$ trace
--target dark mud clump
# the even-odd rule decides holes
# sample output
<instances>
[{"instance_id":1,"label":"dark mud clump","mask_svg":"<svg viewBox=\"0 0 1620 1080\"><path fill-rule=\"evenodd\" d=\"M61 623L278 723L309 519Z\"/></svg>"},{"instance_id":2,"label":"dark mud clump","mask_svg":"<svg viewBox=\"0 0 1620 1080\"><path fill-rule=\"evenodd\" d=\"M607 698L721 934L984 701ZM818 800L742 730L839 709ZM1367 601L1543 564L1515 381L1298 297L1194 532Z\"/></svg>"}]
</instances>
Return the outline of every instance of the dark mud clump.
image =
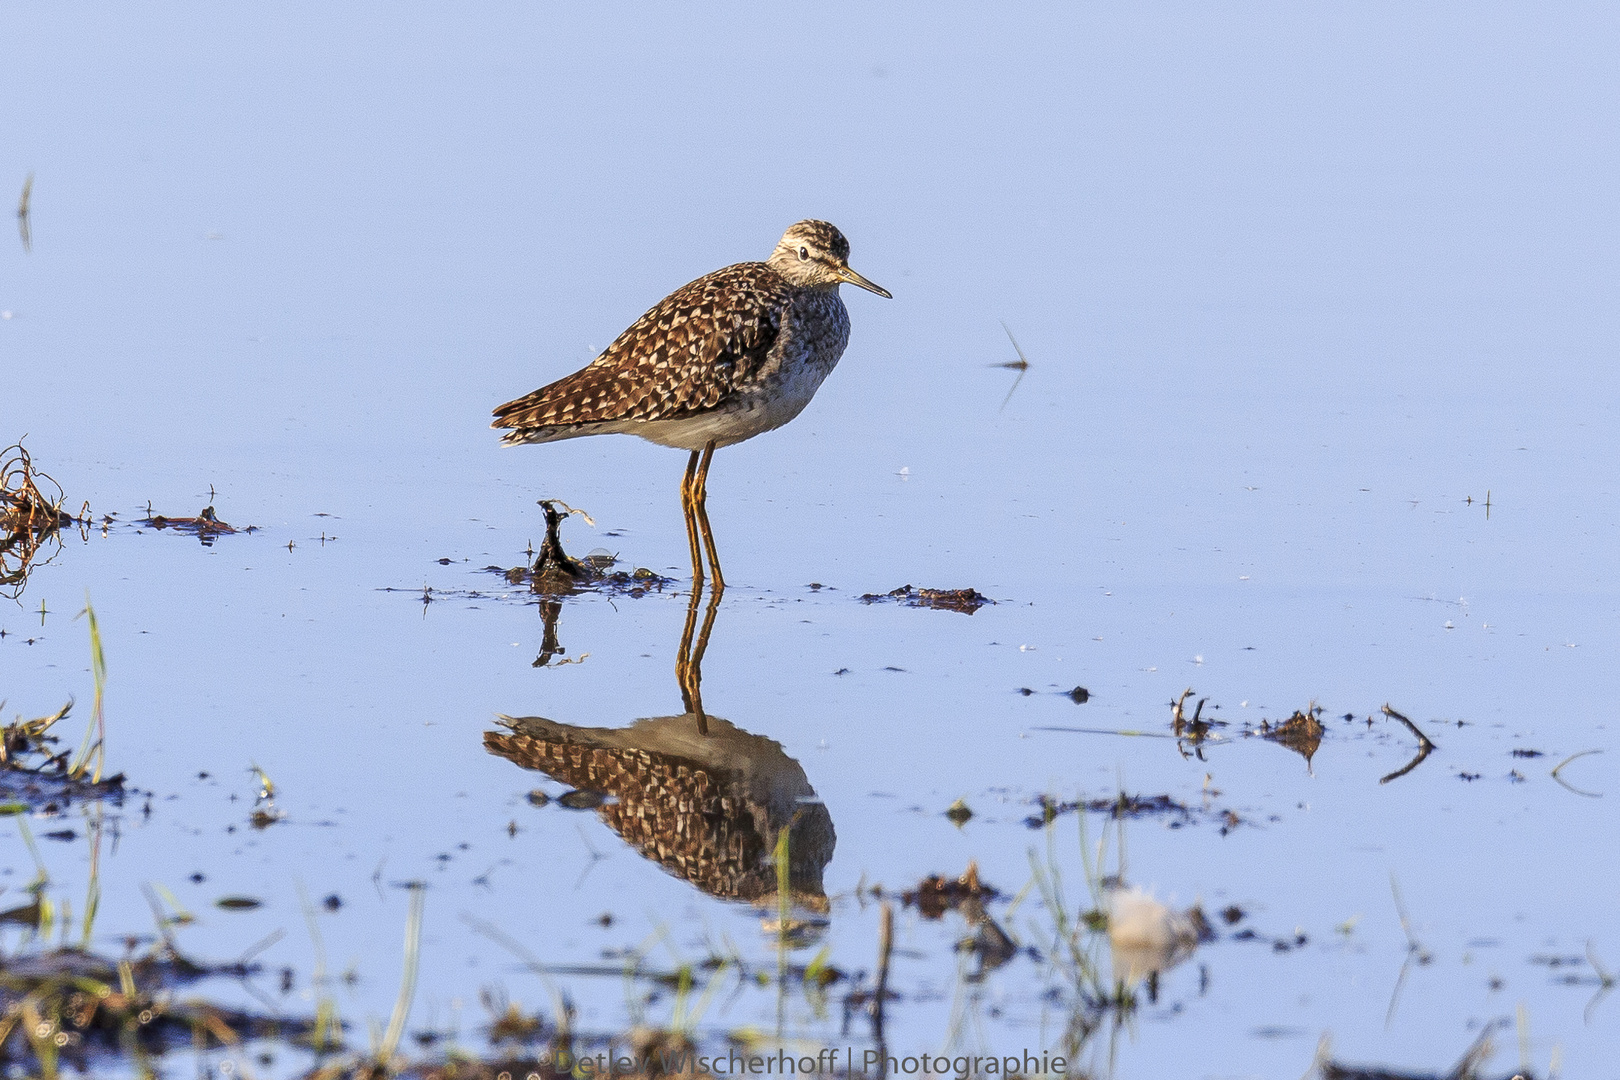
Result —
<instances>
[{"instance_id":1,"label":"dark mud clump","mask_svg":"<svg viewBox=\"0 0 1620 1080\"><path fill-rule=\"evenodd\" d=\"M1114 797L1064 802L1043 795L1038 802L1042 812L1025 818L1025 824L1031 828L1042 828L1060 816L1082 810L1106 814L1113 820L1135 819L1166 815L1185 821L1191 819L1193 812L1191 808L1166 794L1146 796L1121 793Z\"/></svg>"},{"instance_id":2,"label":"dark mud clump","mask_svg":"<svg viewBox=\"0 0 1620 1080\"><path fill-rule=\"evenodd\" d=\"M1325 730L1318 717L1322 710L1314 705L1305 711L1296 711L1287 719L1274 726L1263 720L1258 731L1260 737L1280 744L1304 757L1308 768L1315 753L1320 746Z\"/></svg>"},{"instance_id":3,"label":"dark mud clump","mask_svg":"<svg viewBox=\"0 0 1620 1080\"><path fill-rule=\"evenodd\" d=\"M86 773L88 757L75 768L67 750L57 750L58 740L50 731L54 724L66 717L72 708L71 701L53 715L26 720L19 717L0 731L0 814L21 812L56 804L66 804L76 799L104 799L121 800L124 794L124 778L122 774L96 779Z\"/></svg>"},{"instance_id":4,"label":"dark mud clump","mask_svg":"<svg viewBox=\"0 0 1620 1080\"><path fill-rule=\"evenodd\" d=\"M976 863L970 863L963 875L953 880L946 879L939 875L931 875L923 879L916 888L901 893L902 904L908 907L915 907L925 919L940 919L946 912L956 910L969 902L978 903L994 899L1000 895L996 888L980 882Z\"/></svg>"},{"instance_id":5,"label":"dark mud clump","mask_svg":"<svg viewBox=\"0 0 1620 1080\"><path fill-rule=\"evenodd\" d=\"M201 964L182 956L167 938L143 958L114 960L73 947L9 956L0 972L0 1053L8 1060L54 1076L58 1062L68 1062L83 1075L92 1075L98 1059L109 1056L158 1055L171 1050L236 1045L245 1040L266 1038L305 1039L313 1029L308 1021L280 1019L198 1001L180 1000L174 990L187 983L214 976L244 979L256 973L258 967L244 962L220 965Z\"/></svg>"},{"instance_id":6,"label":"dark mud clump","mask_svg":"<svg viewBox=\"0 0 1620 1080\"><path fill-rule=\"evenodd\" d=\"M662 592L675 584L674 579L660 575L650 569L639 567L631 571L595 572L593 576L579 579L561 579L543 576L537 577L529 567L504 568L497 566L486 567L487 572L501 575L509 584L520 585L527 584L533 592L548 595L586 590L610 593L638 598L652 592Z\"/></svg>"},{"instance_id":7,"label":"dark mud clump","mask_svg":"<svg viewBox=\"0 0 1620 1080\"><path fill-rule=\"evenodd\" d=\"M972 588L950 590L915 588L909 584L883 594L867 593L858 598L866 604L894 601L906 606L954 611L970 615L981 607L995 602Z\"/></svg>"},{"instance_id":8,"label":"dark mud clump","mask_svg":"<svg viewBox=\"0 0 1620 1080\"><path fill-rule=\"evenodd\" d=\"M149 507L147 517L139 520L139 524L159 530L173 529L178 532L196 536L204 546L211 546L219 536L235 534L240 531L252 531L252 527L239 529L219 519L213 507L208 505L194 517L170 517L152 514Z\"/></svg>"},{"instance_id":9,"label":"dark mud clump","mask_svg":"<svg viewBox=\"0 0 1620 1080\"><path fill-rule=\"evenodd\" d=\"M969 981L977 982L989 972L1006 964L1017 952L1017 945L986 910L985 905L1000 895L996 889L979 881L977 862L970 862L965 872L956 880L947 880L937 875L928 876L914 889L902 893L901 899L904 906L915 907L924 919L939 920L948 912L954 912L964 919L972 934L960 944L974 959L974 967L968 974Z\"/></svg>"},{"instance_id":10,"label":"dark mud clump","mask_svg":"<svg viewBox=\"0 0 1620 1080\"><path fill-rule=\"evenodd\" d=\"M1359 1066L1345 1064L1332 1059L1330 1041L1325 1035L1319 1044L1315 1062L1304 1080L1487 1080L1484 1067L1495 1052L1495 1032L1510 1025L1504 1018L1485 1023L1483 1029L1456 1064L1446 1071L1417 1071L1395 1070L1374 1066ZM1526 1067L1514 1072L1495 1073L1504 1080L1536 1080L1537 1075Z\"/></svg>"},{"instance_id":11,"label":"dark mud clump","mask_svg":"<svg viewBox=\"0 0 1620 1080\"><path fill-rule=\"evenodd\" d=\"M560 537L560 525L571 514L584 514L556 500L539 501L546 519L546 534L532 565L509 569L492 566L485 569L502 575L510 585L527 584L533 592L548 595L562 595L584 588L638 597L652 591L661 592L675 581L645 568L623 571L608 572L614 561L612 556L589 556L582 561L567 554Z\"/></svg>"},{"instance_id":12,"label":"dark mud clump","mask_svg":"<svg viewBox=\"0 0 1620 1080\"><path fill-rule=\"evenodd\" d=\"M567 591L575 585L599 576L599 568L572 558L564 549L560 539L560 527L562 520L573 511L564 504L562 512L557 509L558 503L552 500L541 500L539 504L544 512L546 523L546 535L530 572L531 587L538 591Z\"/></svg>"}]
</instances>

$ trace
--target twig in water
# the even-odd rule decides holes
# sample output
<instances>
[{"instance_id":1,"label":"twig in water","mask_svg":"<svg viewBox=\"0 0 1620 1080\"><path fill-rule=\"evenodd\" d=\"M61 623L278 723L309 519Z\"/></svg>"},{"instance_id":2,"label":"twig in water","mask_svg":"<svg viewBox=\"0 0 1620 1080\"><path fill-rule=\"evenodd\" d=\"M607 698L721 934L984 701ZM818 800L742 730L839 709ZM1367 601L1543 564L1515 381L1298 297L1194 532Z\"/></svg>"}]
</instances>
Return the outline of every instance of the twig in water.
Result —
<instances>
[{"instance_id":1,"label":"twig in water","mask_svg":"<svg viewBox=\"0 0 1620 1080\"><path fill-rule=\"evenodd\" d=\"M1590 940L1586 947L1586 955L1590 965L1600 981L1600 987L1586 1007L1583 1013L1583 1021L1589 1025L1592 1011L1603 997L1616 985L1616 977L1603 966L1596 955Z\"/></svg>"},{"instance_id":2,"label":"twig in water","mask_svg":"<svg viewBox=\"0 0 1620 1080\"><path fill-rule=\"evenodd\" d=\"M1195 689L1188 687L1172 705L1172 729L1177 735L1181 734L1187 724L1184 715L1184 702L1195 693Z\"/></svg>"},{"instance_id":3,"label":"twig in water","mask_svg":"<svg viewBox=\"0 0 1620 1080\"><path fill-rule=\"evenodd\" d=\"M16 214L18 221L19 234L25 253L31 253L31 193L34 175L31 171L27 176L22 189Z\"/></svg>"},{"instance_id":4,"label":"twig in water","mask_svg":"<svg viewBox=\"0 0 1620 1080\"><path fill-rule=\"evenodd\" d=\"M578 825L577 829L582 842L591 858L582 869L574 887L577 893L591 870L601 861L605 860L608 856L596 850L590 841L583 827Z\"/></svg>"},{"instance_id":5,"label":"twig in water","mask_svg":"<svg viewBox=\"0 0 1620 1080\"><path fill-rule=\"evenodd\" d=\"M1412 771L1437 747L1409 718L1395 710L1387 703L1381 707L1381 712L1388 717L1397 720L1410 730L1419 741L1419 751L1415 757L1403 767L1381 778L1380 784L1388 783Z\"/></svg>"},{"instance_id":6,"label":"twig in water","mask_svg":"<svg viewBox=\"0 0 1620 1080\"><path fill-rule=\"evenodd\" d=\"M1573 761L1582 757L1602 753L1601 747L1575 753L1565 759L1551 771L1551 777L1562 786L1573 793L1586 797L1600 798L1602 793L1589 792L1577 788L1561 778L1559 774L1562 769Z\"/></svg>"},{"instance_id":7,"label":"twig in water","mask_svg":"<svg viewBox=\"0 0 1620 1080\"><path fill-rule=\"evenodd\" d=\"M998 412L1003 411L1025 375L1030 365L1007 324L1002 320L1002 325L1018 356L1018 360L1000 363L994 366L1018 371L1018 375L1003 401Z\"/></svg>"},{"instance_id":8,"label":"twig in water","mask_svg":"<svg viewBox=\"0 0 1620 1080\"><path fill-rule=\"evenodd\" d=\"M1400 722L1410 730L1419 741L1421 746L1430 752L1438 747L1408 718L1394 709L1387 703L1381 707L1381 712L1385 715Z\"/></svg>"}]
</instances>

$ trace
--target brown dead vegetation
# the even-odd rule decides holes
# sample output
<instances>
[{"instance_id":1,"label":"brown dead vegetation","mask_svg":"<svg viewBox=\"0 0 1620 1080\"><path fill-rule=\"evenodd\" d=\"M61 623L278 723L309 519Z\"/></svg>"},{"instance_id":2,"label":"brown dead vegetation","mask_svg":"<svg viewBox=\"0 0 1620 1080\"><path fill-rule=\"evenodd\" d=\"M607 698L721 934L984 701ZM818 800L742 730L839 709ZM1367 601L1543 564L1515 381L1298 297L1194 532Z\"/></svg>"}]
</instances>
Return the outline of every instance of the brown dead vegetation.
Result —
<instances>
[{"instance_id":1,"label":"brown dead vegetation","mask_svg":"<svg viewBox=\"0 0 1620 1080\"><path fill-rule=\"evenodd\" d=\"M58 534L62 528L88 523L89 507L86 503L79 519L63 511L64 494L54 479L34 467L31 456L20 441L0 451L0 595L13 600L20 596L30 571L53 558L59 547Z\"/></svg>"}]
</instances>

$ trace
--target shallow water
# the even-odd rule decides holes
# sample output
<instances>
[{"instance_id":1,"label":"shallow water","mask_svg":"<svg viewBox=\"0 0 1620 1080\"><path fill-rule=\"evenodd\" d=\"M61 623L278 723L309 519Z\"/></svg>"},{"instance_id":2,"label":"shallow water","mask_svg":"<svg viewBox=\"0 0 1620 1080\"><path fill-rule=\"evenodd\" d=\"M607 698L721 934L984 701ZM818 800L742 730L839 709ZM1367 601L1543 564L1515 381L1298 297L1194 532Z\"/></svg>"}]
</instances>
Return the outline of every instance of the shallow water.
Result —
<instances>
[{"instance_id":1,"label":"shallow water","mask_svg":"<svg viewBox=\"0 0 1620 1080\"><path fill-rule=\"evenodd\" d=\"M1556 1049L1566 1076L1610 1075L1620 1028L1584 955L1620 965L1614 922L1615 405L1613 13L1602 8L1294 10L876 13L853 7L707 13L297 7L252 14L178 5L138 16L114 8L12 13L0 181L33 172L32 251L0 243L1 442L20 435L68 497L121 520L67 546L0 615L0 696L29 717L91 696L83 602L93 598L109 654L109 763L139 789L101 855L103 951L152 925L138 885L160 881L199 916L181 940L200 955L229 959L280 927L260 989L287 1010L308 1010L313 951L298 893L345 900L321 925L346 1018L386 1017L397 988L407 880L430 883L414 1028L484 1023L478 988L498 983L531 1010L547 1001L540 981L461 916L496 924L548 964L592 964L665 928L660 963L734 949L757 965L775 962L755 909L711 897L639 856L594 815L524 798L566 788L484 750L498 713L608 729L684 711L673 667L687 611L676 454L623 438L503 451L485 426L488 408L578 367L658 296L719 264L762 256L791 220L825 216L852 239L852 264L897 297L847 296L855 332L842 366L793 425L718 456L709 501L730 582L702 665L704 707L796 761L837 832L823 875L832 963L871 971L879 917L862 884L899 889L977 861L983 880L1015 895L1050 842L1074 906L1086 906L1075 814L1032 831L1037 798L1166 793L1201 813L1126 824L1126 878L1180 904L1242 905L1262 942L1222 936L1170 973L1124 1031L1097 1034L1081 1060L1100 1075L1300 1076L1325 1031L1343 1060L1445 1071L1485 1023L1524 1007L1538 1076ZM901 1051L1052 1049L1066 1017L1027 955L991 974L953 1024L962 920L926 921L899 916L888 1046ZM540 496L587 508L563 539L680 578L662 595L569 598L557 626L568 664L532 667L544 639L537 605L482 567L518 565L543 534ZM1190 759L1170 737L1170 701L1191 686L1233 727ZM904 584L977 589L998 602L969 616L857 600ZM587 1027L613 1031L632 1018L621 978L562 978ZM1312 761L1237 731L1315 704L1328 731ZM151 507L260 527L209 545L132 524ZM702 1021L711 1032L776 1024L774 997L723 993ZM90 858L84 839L43 850L60 895L79 902ZM795 998L788 1033L839 1044L843 984L825 1018ZM253 831L254 764L272 776L285 822ZM1038 903L990 906L1021 943L1041 945ZM1439 746L1403 778L1416 741L1378 712L1389 702ZM1408 953L1390 877L1432 962L1400 973ZM11 830L3 869L19 889L34 865ZM249 913L213 908L228 893L266 901ZM976 816L959 829L942 812L960 796ZM1017 379L1003 320L1031 363Z\"/></svg>"}]
</instances>

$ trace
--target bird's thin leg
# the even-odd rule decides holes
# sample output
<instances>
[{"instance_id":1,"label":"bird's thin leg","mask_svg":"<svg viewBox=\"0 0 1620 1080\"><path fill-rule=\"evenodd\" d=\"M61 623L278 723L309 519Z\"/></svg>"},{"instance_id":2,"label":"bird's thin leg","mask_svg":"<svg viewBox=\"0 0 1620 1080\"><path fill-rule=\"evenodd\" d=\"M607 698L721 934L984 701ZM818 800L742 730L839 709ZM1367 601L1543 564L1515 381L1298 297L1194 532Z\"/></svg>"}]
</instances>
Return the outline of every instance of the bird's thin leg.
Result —
<instances>
[{"instance_id":1,"label":"bird's thin leg","mask_svg":"<svg viewBox=\"0 0 1620 1080\"><path fill-rule=\"evenodd\" d=\"M695 450L690 453L689 462L681 483L681 493L683 512L688 537L693 576L693 604L704 580L698 527L694 509L697 489L697 472L701 453Z\"/></svg>"},{"instance_id":2,"label":"bird's thin leg","mask_svg":"<svg viewBox=\"0 0 1620 1080\"><path fill-rule=\"evenodd\" d=\"M715 449L715 443L711 441L705 447L696 477L693 506L707 552L709 565L713 580L713 588L716 600L725 587L723 576L706 509L706 483L708 471Z\"/></svg>"}]
</instances>

